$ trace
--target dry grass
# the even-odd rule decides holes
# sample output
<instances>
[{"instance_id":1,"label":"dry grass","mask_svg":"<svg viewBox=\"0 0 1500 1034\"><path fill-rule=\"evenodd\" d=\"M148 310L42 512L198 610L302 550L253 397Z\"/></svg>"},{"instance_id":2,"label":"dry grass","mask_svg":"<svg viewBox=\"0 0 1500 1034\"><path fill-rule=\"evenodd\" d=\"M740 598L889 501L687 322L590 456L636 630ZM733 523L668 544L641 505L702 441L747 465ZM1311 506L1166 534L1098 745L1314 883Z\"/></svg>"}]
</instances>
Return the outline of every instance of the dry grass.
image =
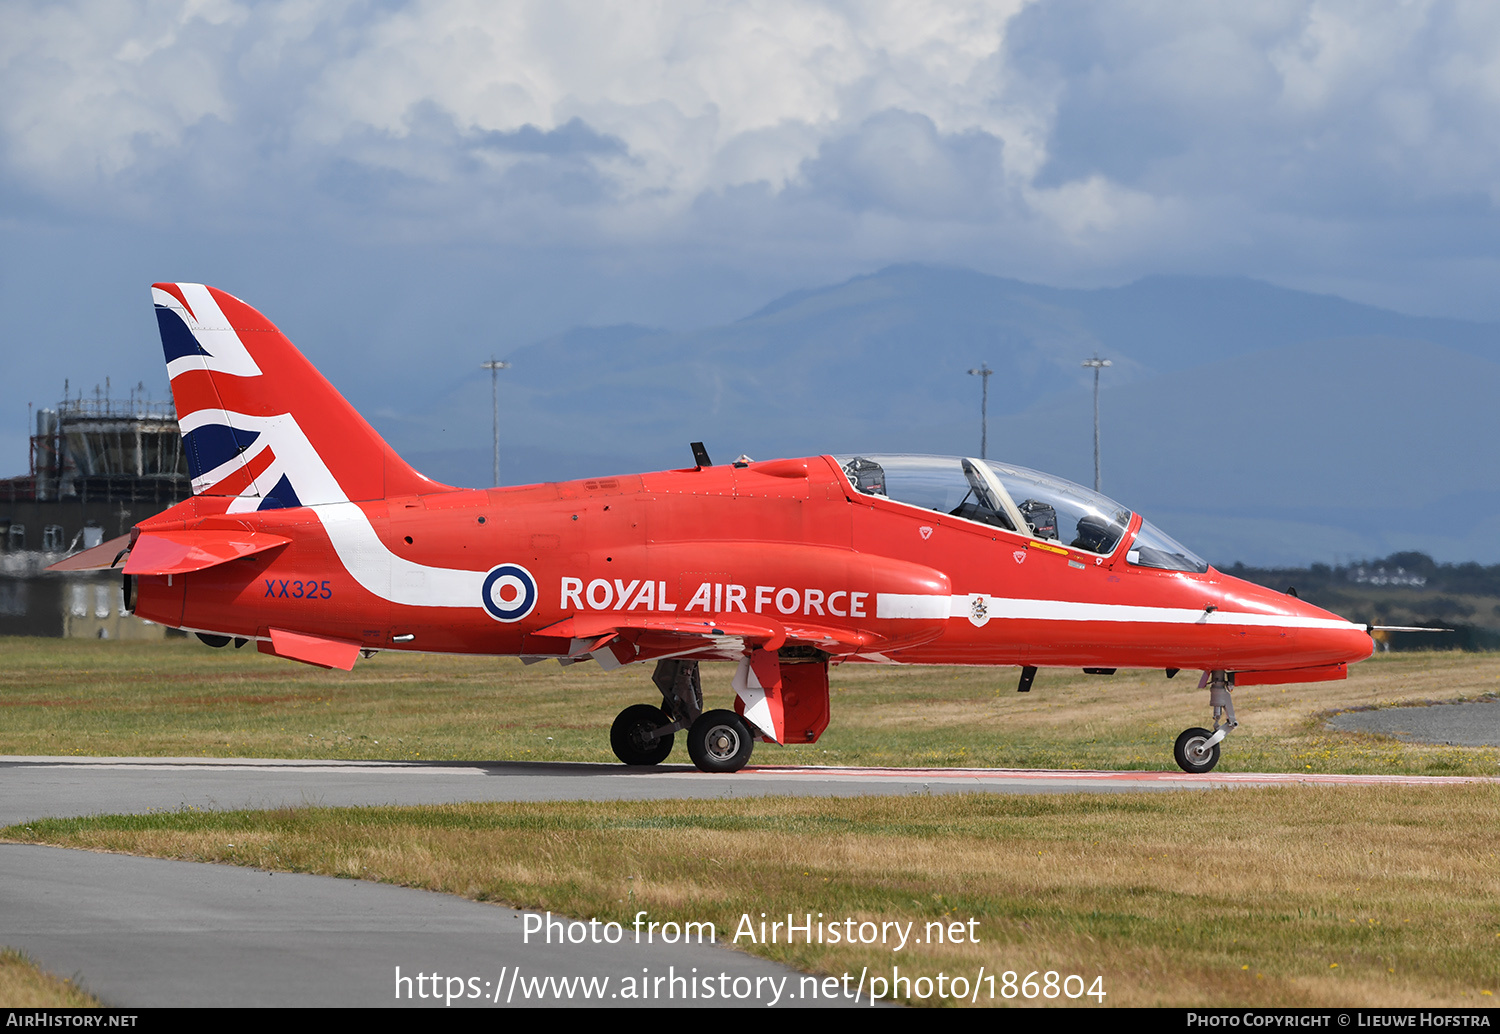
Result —
<instances>
[{"instance_id":1,"label":"dry grass","mask_svg":"<svg viewBox=\"0 0 1500 1034\"><path fill-rule=\"evenodd\" d=\"M14 949L0 949L0 1008L99 1008L101 1003L75 983L44 972L25 954Z\"/></svg>"},{"instance_id":2,"label":"dry grass","mask_svg":"<svg viewBox=\"0 0 1500 1034\"><path fill-rule=\"evenodd\" d=\"M512 660L388 653L360 663L352 673L322 671L245 650L211 650L194 641L149 643L8 639L0 643L0 753L31 754L613 761L606 731L621 707L655 698L648 666L608 674L592 664L523 666ZM1015 693L1015 669L928 668L846 665L833 672L833 723L818 745L794 747L757 746L756 763L1135 769L1172 768L1171 745L1181 728L1208 723L1207 694L1189 671L1168 682L1160 672L1127 671L1111 678L1044 669L1030 695ZM1380 656L1353 668L1348 682L1242 688L1235 693L1241 726L1226 743L1220 770L1494 774L1500 759L1497 750L1423 745L1325 730L1318 715L1334 710L1418 701L1476 699L1500 691L1500 655L1429 653ZM710 705L727 706L729 667L709 664L703 672ZM681 743L672 760L685 760Z\"/></svg>"},{"instance_id":3,"label":"dry grass","mask_svg":"<svg viewBox=\"0 0 1500 1034\"><path fill-rule=\"evenodd\" d=\"M299 809L265 813L191 813L41 822L3 832L18 840L389 881L573 916L630 921L642 909L658 921L711 921L728 941L742 916L824 913L824 918L926 923L977 920L978 944L923 945L898 953L880 947L739 945L812 972L924 975L1047 971L1103 978L1107 1004L1139 1006L1468 1006L1493 1004L1500 976L1500 787L1471 785L1443 787L1302 787L1141 795L997 796L465 805L410 809Z\"/></svg>"}]
</instances>

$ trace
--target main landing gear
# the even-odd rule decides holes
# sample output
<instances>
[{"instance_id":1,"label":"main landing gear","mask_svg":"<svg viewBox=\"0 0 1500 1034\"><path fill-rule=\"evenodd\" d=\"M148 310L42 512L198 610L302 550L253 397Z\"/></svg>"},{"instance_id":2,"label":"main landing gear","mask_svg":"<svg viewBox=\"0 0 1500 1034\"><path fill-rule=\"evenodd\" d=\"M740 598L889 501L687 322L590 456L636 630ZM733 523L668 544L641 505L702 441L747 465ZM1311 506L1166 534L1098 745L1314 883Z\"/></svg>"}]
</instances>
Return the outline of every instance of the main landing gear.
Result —
<instances>
[{"instance_id":1,"label":"main landing gear","mask_svg":"<svg viewBox=\"0 0 1500 1034\"><path fill-rule=\"evenodd\" d=\"M724 773L737 771L747 764L753 748L753 740L747 725L738 714L730 710L715 710L702 714L688 730L688 752L695 765L702 771Z\"/></svg>"},{"instance_id":2,"label":"main landing gear","mask_svg":"<svg viewBox=\"0 0 1500 1034\"><path fill-rule=\"evenodd\" d=\"M610 740L613 751L624 764L634 766L650 766L662 763L671 752L674 742L672 717L660 708L646 703L626 707L617 717L611 727Z\"/></svg>"},{"instance_id":3,"label":"main landing gear","mask_svg":"<svg viewBox=\"0 0 1500 1034\"><path fill-rule=\"evenodd\" d=\"M1222 669L1205 673L1204 682L1210 690L1210 700L1214 714L1213 730L1196 727L1187 729L1180 734L1174 746L1174 758L1179 767L1189 774L1203 774L1213 770L1220 759L1220 744L1230 731L1237 727L1231 695L1233 677Z\"/></svg>"},{"instance_id":4,"label":"main landing gear","mask_svg":"<svg viewBox=\"0 0 1500 1034\"><path fill-rule=\"evenodd\" d=\"M618 758L628 766L649 766L659 764L671 754L675 733L687 730L689 756L701 771L724 773L738 771L748 763L755 739L746 721L733 710L703 711L703 699L697 660L659 660L652 679L662 695L661 707L642 703L623 709L611 727L611 747Z\"/></svg>"}]
</instances>

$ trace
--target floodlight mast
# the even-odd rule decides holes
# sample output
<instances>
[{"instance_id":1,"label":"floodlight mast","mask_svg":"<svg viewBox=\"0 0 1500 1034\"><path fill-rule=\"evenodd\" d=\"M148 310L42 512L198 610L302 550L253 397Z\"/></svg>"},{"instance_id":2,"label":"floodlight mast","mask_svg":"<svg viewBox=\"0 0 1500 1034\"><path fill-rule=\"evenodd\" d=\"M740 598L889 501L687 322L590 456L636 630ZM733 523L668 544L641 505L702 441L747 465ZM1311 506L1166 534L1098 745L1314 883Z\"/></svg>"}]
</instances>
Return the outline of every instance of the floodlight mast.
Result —
<instances>
[{"instance_id":1,"label":"floodlight mast","mask_svg":"<svg viewBox=\"0 0 1500 1034\"><path fill-rule=\"evenodd\" d=\"M511 364L506 361L499 361L492 358L488 361L482 363L480 368L489 369L492 375L493 449L493 485L499 487L499 441L498 418L498 370L510 368Z\"/></svg>"},{"instance_id":2,"label":"floodlight mast","mask_svg":"<svg viewBox=\"0 0 1500 1034\"><path fill-rule=\"evenodd\" d=\"M1093 405L1094 427L1094 491L1101 492L1100 458L1099 390L1099 374L1101 369L1112 365L1111 360L1098 358L1097 353L1090 359L1084 360L1081 365L1085 368L1092 368L1094 372L1094 392Z\"/></svg>"},{"instance_id":3,"label":"floodlight mast","mask_svg":"<svg viewBox=\"0 0 1500 1034\"><path fill-rule=\"evenodd\" d=\"M982 377L982 400L981 407L982 423L981 446L981 459L987 459L987 397L988 379L994 372L985 362L980 367L967 370L968 375L976 375Z\"/></svg>"}]
</instances>

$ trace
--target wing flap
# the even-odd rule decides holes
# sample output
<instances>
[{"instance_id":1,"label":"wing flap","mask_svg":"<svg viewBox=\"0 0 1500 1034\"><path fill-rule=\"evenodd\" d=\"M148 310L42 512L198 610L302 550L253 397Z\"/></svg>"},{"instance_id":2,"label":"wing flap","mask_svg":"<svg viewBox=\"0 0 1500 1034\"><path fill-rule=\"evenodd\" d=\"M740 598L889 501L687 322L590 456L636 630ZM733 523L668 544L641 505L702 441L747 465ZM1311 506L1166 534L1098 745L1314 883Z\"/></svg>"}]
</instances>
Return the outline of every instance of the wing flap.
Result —
<instances>
[{"instance_id":1,"label":"wing flap","mask_svg":"<svg viewBox=\"0 0 1500 1034\"><path fill-rule=\"evenodd\" d=\"M577 614L533 633L534 638L570 640L568 654L573 656L592 651L579 649L580 643L605 637L637 638L646 634L654 641L678 639L685 649L694 642L706 644L727 639L738 639L773 653L788 643L813 646L834 654L861 652L879 643L879 636L850 629L800 623L789 626L755 617L721 615L701 620L615 613Z\"/></svg>"},{"instance_id":2,"label":"wing flap","mask_svg":"<svg viewBox=\"0 0 1500 1034\"><path fill-rule=\"evenodd\" d=\"M590 639L611 633L642 632L663 633L705 639L732 637L775 643L777 649L785 640L785 629L775 622L721 618L698 620L629 615L613 613L575 615L538 631L535 635L552 638Z\"/></svg>"}]
</instances>

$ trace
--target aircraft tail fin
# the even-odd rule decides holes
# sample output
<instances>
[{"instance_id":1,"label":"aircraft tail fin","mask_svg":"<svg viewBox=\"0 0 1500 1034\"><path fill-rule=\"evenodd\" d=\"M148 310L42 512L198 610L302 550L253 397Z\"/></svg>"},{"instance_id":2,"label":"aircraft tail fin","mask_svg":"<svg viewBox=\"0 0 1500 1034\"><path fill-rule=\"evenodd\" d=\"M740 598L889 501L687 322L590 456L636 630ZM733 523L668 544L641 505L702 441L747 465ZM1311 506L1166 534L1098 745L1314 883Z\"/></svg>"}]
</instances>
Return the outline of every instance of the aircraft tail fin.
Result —
<instances>
[{"instance_id":1,"label":"aircraft tail fin","mask_svg":"<svg viewBox=\"0 0 1500 1034\"><path fill-rule=\"evenodd\" d=\"M446 489L408 466L275 326L257 310L224 291L198 284L161 283L153 285L153 297L172 391L195 495L232 496L229 513L372 499Z\"/></svg>"}]
</instances>

